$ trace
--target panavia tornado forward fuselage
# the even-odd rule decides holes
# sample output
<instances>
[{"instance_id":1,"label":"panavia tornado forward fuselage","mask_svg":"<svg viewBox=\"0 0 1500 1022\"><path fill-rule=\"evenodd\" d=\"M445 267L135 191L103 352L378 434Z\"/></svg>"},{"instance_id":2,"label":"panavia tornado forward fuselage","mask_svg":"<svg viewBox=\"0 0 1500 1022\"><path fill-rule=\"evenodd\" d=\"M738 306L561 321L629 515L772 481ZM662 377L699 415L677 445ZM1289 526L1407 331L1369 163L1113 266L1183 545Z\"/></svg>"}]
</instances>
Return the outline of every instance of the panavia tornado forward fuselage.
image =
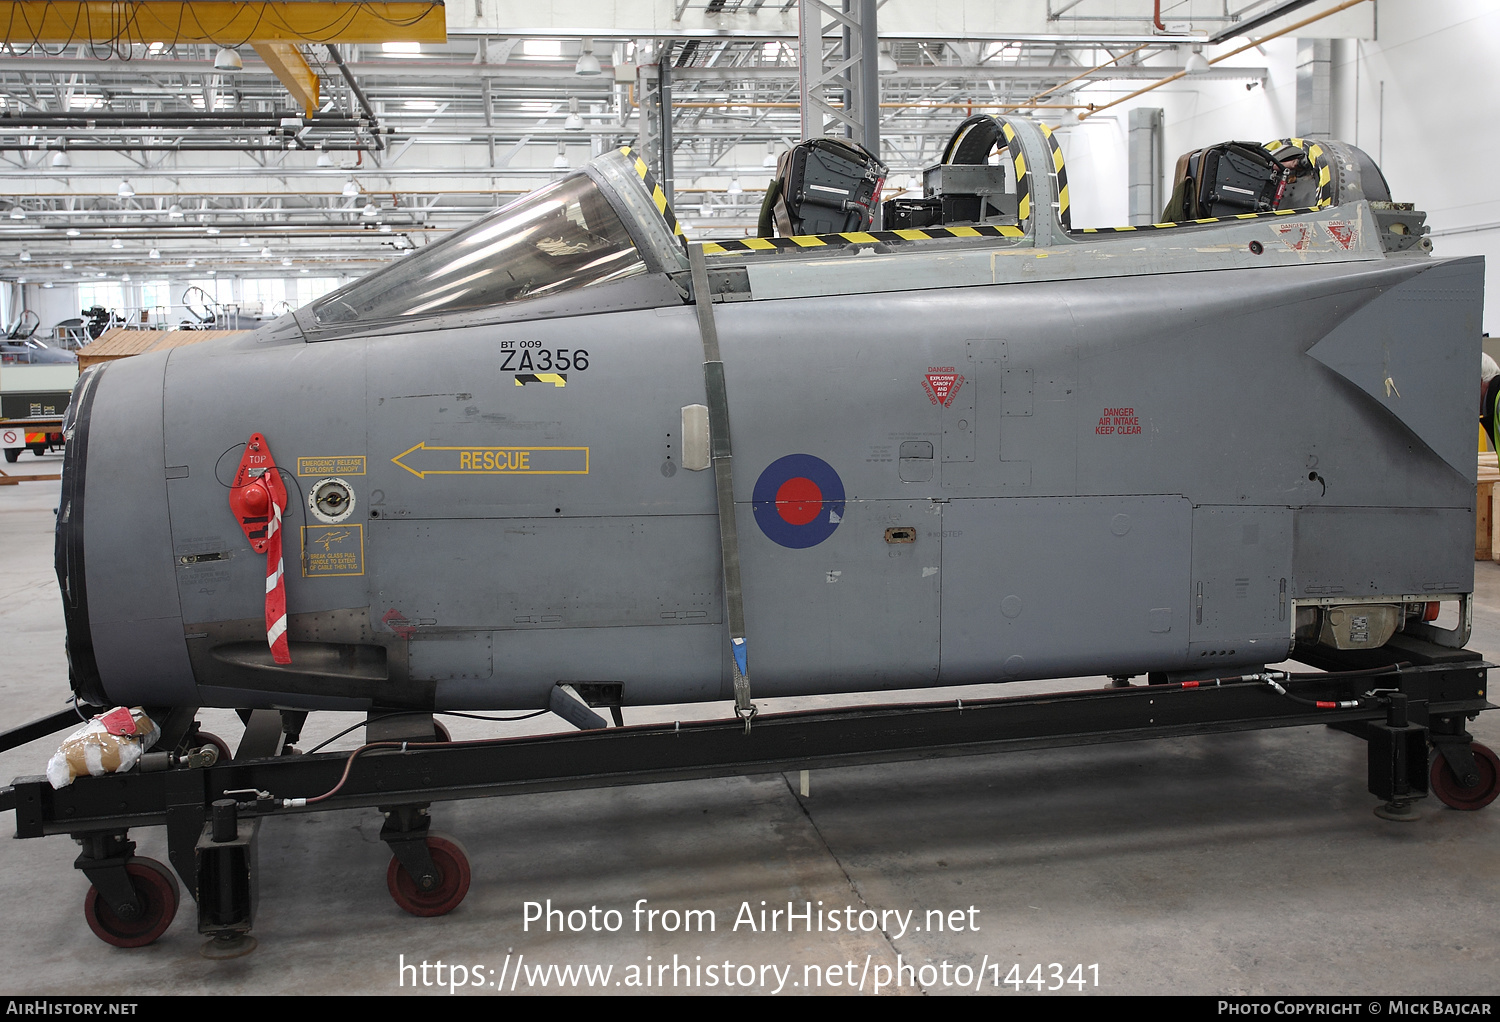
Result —
<instances>
[{"instance_id":1,"label":"panavia tornado forward fuselage","mask_svg":"<svg viewBox=\"0 0 1500 1022\"><path fill-rule=\"evenodd\" d=\"M57 542L74 688L88 703L317 709L542 707L565 684L602 706L730 698L737 672L730 639L741 638L752 693L775 696L1106 674L1206 677L1284 660L1296 645L1375 647L1401 632L1460 647L1469 634L1482 260L1431 258L1417 214L1392 203L1375 166L1350 146L1292 140L1313 169L1307 193L1286 209L1195 223L1112 230L1069 230L1061 161L1048 133L1014 119L1009 146L1029 167L1010 223L705 244L700 282L644 164L623 150L256 333L130 358L87 373L74 393ZM744 627L727 601L722 501L731 501ZM719 423L704 362L722 362L728 426ZM1444 630L1423 620L1438 602L1457 601L1459 625ZM716 488L714 455L731 470Z\"/></svg>"}]
</instances>

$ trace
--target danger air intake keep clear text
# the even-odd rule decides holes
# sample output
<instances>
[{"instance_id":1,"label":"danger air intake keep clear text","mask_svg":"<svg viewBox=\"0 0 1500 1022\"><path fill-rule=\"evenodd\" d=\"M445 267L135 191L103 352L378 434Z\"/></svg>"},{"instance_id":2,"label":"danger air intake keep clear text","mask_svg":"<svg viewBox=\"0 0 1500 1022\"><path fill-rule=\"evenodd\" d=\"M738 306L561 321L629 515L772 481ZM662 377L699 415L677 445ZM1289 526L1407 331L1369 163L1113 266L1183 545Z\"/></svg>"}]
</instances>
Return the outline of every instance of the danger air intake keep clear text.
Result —
<instances>
[{"instance_id":1,"label":"danger air intake keep clear text","mask_svg":"<svg viewBox=\"0 0 1500 1022\"><path fill-rule=\"evenodd\" d=\"M1096 426L1096 435L1136 435L1142 432L1138 416L1133 407L1105 407Z\"/></svg>"}]
</instances>

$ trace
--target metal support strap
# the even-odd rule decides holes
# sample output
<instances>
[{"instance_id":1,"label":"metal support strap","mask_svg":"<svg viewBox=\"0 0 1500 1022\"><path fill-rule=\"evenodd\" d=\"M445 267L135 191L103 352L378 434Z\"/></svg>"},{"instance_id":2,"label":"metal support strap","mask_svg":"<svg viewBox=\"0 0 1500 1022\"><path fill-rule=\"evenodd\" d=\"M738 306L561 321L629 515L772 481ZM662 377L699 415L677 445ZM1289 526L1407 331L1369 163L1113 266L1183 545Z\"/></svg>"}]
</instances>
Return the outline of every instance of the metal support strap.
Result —
<instances>
[{"instance_id":1,"label":"metal support strap","mask_svg":"<svg viewBox=\"0 0 1500 1022\"><path fill-rule=\"evenodd\" d=\"M747 733L757 709L751 701L739 553L732 476L732 453L724 369L720 353L702 244L691 244L689 248L691 275L698 322L704 350L704 376L710 428L710 454L715 477L720 534L721 560L730 634L734 680L735 712L744 720Z\"/></svg>"}]
</instances>

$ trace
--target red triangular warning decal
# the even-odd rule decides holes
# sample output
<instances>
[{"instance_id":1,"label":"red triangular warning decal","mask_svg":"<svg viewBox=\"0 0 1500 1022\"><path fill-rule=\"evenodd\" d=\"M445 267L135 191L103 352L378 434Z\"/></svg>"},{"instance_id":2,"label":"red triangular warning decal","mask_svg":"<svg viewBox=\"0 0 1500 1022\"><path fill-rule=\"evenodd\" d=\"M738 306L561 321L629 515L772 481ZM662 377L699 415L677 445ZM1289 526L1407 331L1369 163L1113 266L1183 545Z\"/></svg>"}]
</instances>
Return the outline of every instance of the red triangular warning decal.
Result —
<instances>
[{"instance_id":1,"label":"red triangular warning decal","mask_svg":"<svg viewBox=\"0 0 1500 1022\"><path fill-rule=\"evenodd\" d=\"M963 383L965 378L950 367L943 368L930 368L924 378L924 386L933 404L940 404L945 407L949 407Z\"/></svg>"},{"instance_id":2,"label":"red triangular warning decal","mask_svg":"<svg viewBox=\"0 0 1500 1022\"><path fill-rule=\"evenodd\" d=\"M1293 250L1301 250L1310 242L1310 232L1308 226L1304 224L1286 224L1284 225L1274 225L1284 243Z\"/></svg>"},{"instance_id":3,"label":"red triangular warning decal","mask_svg":"<svg viewBox=\"0 0 1500 1022\"><path fill-rule=\"evenodd\" d=\"M1332 221L1324 224L1325 229L1337 244L1342 248L1347 250L1356 242L1358 235L1357 226L1350 222Z\"/></svg>"}]
</instances>

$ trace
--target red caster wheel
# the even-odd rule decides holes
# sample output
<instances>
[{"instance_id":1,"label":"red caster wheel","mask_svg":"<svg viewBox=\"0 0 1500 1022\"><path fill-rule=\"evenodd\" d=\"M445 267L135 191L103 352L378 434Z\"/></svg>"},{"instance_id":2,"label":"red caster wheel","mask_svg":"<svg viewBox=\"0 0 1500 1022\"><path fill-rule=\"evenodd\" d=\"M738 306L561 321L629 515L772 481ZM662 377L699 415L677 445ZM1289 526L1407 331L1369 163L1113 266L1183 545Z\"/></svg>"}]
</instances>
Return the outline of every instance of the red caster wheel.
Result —
<instances>
[{"instance_id":1,"label":"red caster wheel","mask_svg":"<svg viewBox=\"0 0 1500 1022\"><path fill-rule=\"evenodd\" d=\"M142 947L153 943L166 931L175 916L180 900L180 885L167 867L152 858L132 857L124 865L143 908L137 919L121 919L99 895L97 888L91 886L85 899L84 910L86 919L92 931L105 943L124 948Z\"/></svg>"},{"instance_id":2,"label":"red caster wheel","mask_svg":"<svg viewBox=\"0 0 1500 1022\"><path fill-rule=\"evenodd\" d=\"M440 916L449 913L461 903L469 889L471 876L467 854L462 844L450 836L431 832L427 838L428 850L440 874L439 884L430 891L422 891L399 860L393 856L387 872L387 885L392 897L401 908L410 914L422 917Z\"/></svg>"},{"instance_id":3,"label":"red caster wheel","mask_svg":"<svg viewBox=\"0 0 1500 1022\"><path fill-rule=\"evenodd\" d=\"M198 746L214 746L218 753L218 763L226 763L232 761L232 752L227 743L217 736L209 732L200 730L197 734L195 740Z\"/></svg>"},{"instance_id":4,"label":"red caster wheel","mask_svg":"<svg viewBox=\"0 0 1500 1022\"><path fill-rule=\"evenodd\" d=\"M1472 743L1470 747L1475 758L1480 781L1473 787L1465 788L1440 752L1434 757L1430 774L1430 789L1442 803L1454 809L1471 811L1480 809L1492 803L1500 792L1500 756L1482 744Z\"/></svg>"}]
</instances>

